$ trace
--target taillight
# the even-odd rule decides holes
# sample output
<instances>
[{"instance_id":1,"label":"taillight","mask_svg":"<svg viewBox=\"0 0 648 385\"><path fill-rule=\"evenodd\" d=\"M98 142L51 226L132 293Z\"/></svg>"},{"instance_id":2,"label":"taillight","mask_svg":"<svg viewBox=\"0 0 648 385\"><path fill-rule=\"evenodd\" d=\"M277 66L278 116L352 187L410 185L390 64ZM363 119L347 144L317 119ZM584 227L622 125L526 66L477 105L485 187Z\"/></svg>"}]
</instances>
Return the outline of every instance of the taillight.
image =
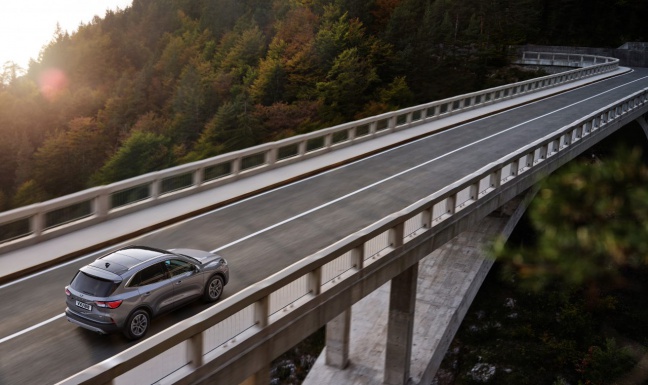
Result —
<instances>
[{"instance_id":1,"label":"taillight","mask_svg":"<svg viewBox=\"0 0 648 385\"><path fill-rule=\"evenodd\" d=\"M71 293L66 286L65 291L66 295L69 296L71 295Z\"/></svg>"},{"instance_id":2,"label":"taillight","mask_svg":"<svg viewBox=\"0 0 648 385\"><path fill-rule=\"evenodd\" d=\"M98 307L114 309L119 307L122 303L124 301L120 300L115 300L117 301L97 301L95 302Z\"/></svg>"}]
</instances>

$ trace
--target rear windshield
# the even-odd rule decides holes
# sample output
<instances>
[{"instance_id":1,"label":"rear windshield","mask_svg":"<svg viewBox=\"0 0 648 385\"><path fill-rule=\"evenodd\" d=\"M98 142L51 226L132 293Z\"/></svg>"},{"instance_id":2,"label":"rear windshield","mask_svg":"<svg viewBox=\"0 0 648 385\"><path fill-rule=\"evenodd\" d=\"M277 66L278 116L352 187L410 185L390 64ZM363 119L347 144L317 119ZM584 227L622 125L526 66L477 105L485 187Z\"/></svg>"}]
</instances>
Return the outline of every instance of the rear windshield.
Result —
<instances>
[{"instance_id":1,"label":"rear windshield","mask_svg":"<svg viewBox=\"0 0 648 385\"><path fill-rule=\"evenodd\" d=\"M89 275L81 271L79 271L70 284L74 289L93 296L100 297L106 297L113 293L117 287L118 283Z\"/></svg>"}]
</instances>

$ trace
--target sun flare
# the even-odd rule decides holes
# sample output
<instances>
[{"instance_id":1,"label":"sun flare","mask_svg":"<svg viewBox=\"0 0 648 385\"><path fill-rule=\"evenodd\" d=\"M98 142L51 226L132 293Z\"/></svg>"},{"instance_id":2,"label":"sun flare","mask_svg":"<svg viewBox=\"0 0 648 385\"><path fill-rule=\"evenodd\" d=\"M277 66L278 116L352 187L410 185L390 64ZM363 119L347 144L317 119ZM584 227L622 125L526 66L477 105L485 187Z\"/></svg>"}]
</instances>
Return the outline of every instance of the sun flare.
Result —
<instances>
[{"instance_id":1,"label":"sun flare","mask_svg":"<svg viewBox=\"0 0 648 385\"><path fill-rule=\"evenodd\" d=\"M56 100L59 95L67 88L68 82L68 78L62 70L54 68L50 68L43 71L39 77L38 83L40 92L47 100L52 101Z\"/></svg>"}]
</instances>

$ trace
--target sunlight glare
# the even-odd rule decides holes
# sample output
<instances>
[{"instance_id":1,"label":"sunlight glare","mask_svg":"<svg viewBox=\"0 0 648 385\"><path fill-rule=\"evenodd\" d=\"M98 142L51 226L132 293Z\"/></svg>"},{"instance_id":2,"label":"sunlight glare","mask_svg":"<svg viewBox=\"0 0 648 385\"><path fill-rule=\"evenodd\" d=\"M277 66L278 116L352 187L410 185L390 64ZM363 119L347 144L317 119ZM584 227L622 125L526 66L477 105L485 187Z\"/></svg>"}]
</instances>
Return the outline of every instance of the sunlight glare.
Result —
<instances>
[{"instance_id":1,"label":"sunlight glare","mask_svg":"<svg viewBox=\"0 0 648 385\"><path fill-rule=\"evenodd\" d=\"M89 23L96 14L103 18L107 9L124 9L132 4L132 0L0 0L0 70L5 62L12 61L24 69L28 68L30 58L37 60L41 49L52 40L58 22L63 31L71 33L75 32L81 23Z\"/></svg>"},{"instance_id":2,"label":"sunlight glare","mask_svg":"<svg viewBox=\"0 0 648 385\"><path fill-rule=\"evenodd\" d=\"M59 95L67 88L68 83L68 79L66 75L61 69L51 68L43 71L39 77L39 81L38 81L40 92L47 100L52 101L56 100Z\"/></svg>"}]
</instances>

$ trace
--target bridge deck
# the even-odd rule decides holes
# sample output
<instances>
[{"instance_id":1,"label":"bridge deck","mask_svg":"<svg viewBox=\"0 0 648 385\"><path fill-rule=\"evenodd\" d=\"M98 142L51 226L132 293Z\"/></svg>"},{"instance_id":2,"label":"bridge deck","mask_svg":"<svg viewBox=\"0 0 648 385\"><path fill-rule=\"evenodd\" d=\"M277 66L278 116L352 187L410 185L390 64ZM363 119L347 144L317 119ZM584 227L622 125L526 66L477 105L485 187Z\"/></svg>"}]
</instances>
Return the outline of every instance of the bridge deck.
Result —
<instances>
[{"instance_id":1,"label":"bridge deck","mask_svg":"<svg viewBox=\"0 0 648 385\"><path fill-rule=\"evenodd\" d=\"M430 194L518 148L571 122L572 116L584 116L597 107L583 105L594 92L604 96L596 99L596 106L603 107L630 92L623 89L612 95L610 88L621 83L641 87L646 71L629 74L470 123L380 154L361 162L357 162L282 188L157 231L147 227L195 210L293 177L308 171L353 158L359 154L393 144L438 128L456 123L561 90L557 87L549 92L531 94L467 113L457 114L329 153L294 165L276 169L214 189L98 225L0 257L0 274L8 281L8 272L48 263L52 260L100 244L117 246L115 238L161 247L189 246L209 250L214 248L228 258L234 277L225 292L224 300L274 273L360 229ZM63 288L75 271L99 253L87 253L83 258L0 287L2 296L12 300L0 302L0 313L4 314L0 339L0 383L14 384L35 383L44 384L59 381L127 349L132 346L117 335L101 338L67 324L62 312ZM206 309L209 305L196 303L159 318L151 325L150 337ZM149 232L137 238L128 236L145 228ZM29 370L33 362L39 362L39 371ZM563 111L573 104L574 111Z\"/></svg>"}]
</instances>

